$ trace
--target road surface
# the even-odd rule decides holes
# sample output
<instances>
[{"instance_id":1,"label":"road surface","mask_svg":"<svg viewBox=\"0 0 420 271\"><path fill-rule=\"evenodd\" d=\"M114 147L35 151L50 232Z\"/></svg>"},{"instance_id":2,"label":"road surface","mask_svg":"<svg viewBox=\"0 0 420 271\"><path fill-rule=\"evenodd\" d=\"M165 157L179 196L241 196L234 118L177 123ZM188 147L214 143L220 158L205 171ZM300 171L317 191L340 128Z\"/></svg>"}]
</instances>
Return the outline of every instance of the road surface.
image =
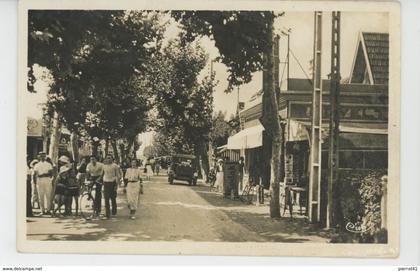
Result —
<instances>
[{"instance_id":1,"label":"road surface","mask_svg":"<svg viewBox=\"0 0 420 271\"><path fill-rule=\"evenodd\" d=\"M86 221L79 217L61 218L39 217L32 217L27 219L27 239L32 240L65 240L138 241L219 241L242 242L246 241L259 242L328 242L327 233L315 228L300 218L291 219L287 217L276 220L269 218L268 211L268 206L247 205L241 202L223 198L222 195L210 192L205 184L200 182L195 186L189 186L185 183L176 182L172 185L168 184L166 176L155 176L148 182L144 182L144 192L140 200L140 207L136 214L137 220L129 220L125 196L121 187L118 192L118 211L116 216L109 220L96 220Z\"/></svg>"}]
</instances>

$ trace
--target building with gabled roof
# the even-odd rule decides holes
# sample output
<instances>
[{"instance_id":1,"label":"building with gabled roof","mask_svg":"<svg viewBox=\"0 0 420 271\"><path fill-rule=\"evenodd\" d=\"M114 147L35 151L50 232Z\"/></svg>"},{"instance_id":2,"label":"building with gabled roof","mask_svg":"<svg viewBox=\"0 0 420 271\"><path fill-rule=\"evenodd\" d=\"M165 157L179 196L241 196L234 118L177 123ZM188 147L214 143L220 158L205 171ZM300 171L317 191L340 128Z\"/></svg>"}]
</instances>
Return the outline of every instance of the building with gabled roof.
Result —
<instances>
[{"instance_id":1,"label":"building with gabled roof","mask_svg":"<svg viewBox=\"0 0 420 271\"><path fill-rule=\"evenodd\" d=\"M349 83L358 83L374 85L382 85L380 84L388 85L389 71L389 33L382 33L360 32L356 49L356 53L352 65Z\"/></svg>"},{"instance_id":2,"label":"building with gabled roof","mask_svg":"<svg viewBox=\"0 0 420 271\"><path fill-rule=\"evenodd\" d=\"M361 32L359 38L349 80L340 82L340 108L339 167L341 171L384 169L388 168L388 75L388 53L389 49L388 34L380 33L369 33ZM298 184L305 191L309 178L310 136L312 112L312 102L313 88L311 80L300 78L288 78L287 90L281 90L278 102L278 114L285 122L284 130L285 148L285 179L281 182ZM239 154L228 158L234 160L240 156L245 156L245 170L249 175L249 179L261 179L266 190L270 184L271 172L269 163L263 158L271 154L271 146L264 140L267 136L263 127L259 120L262 115L262 91L258 91L245 105L244 109L239 112L242 130L228 138L227 150L236 150ZM326 173L328 168L329 124L330 104L329 106L330 80L322 80L322 153L322 178L326 178Z\"/></svg>"}]
</instances>

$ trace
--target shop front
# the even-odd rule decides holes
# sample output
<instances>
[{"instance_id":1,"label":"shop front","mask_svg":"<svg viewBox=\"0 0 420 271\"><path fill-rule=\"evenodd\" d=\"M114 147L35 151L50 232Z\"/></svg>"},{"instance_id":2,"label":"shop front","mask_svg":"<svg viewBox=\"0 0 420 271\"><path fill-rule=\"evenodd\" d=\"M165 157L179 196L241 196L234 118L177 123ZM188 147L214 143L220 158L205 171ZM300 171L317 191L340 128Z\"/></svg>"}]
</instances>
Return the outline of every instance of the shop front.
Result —
<instances>
[{"instance_id":1,"label":"shop front","mask_svg":"<svg viewBox=\"0 0 420 271\"><path fill-rule=\"evenodd\" d=\"M254 126L246 128L234 135L228 138L228 142L225 149L233 151L235 152L234 157L238 159L242 156L245 164L244 169L246 178L254 184L261 184L265 189L269 189L270 184L271 166L270 168L271 150L271 145L267 143L268 139L263 127L257 119Z\"/></svg>"},{"instance_id":2,"label":"shop front","mask_svg":"<svg viewBox=\"0 0 420 271\"><path fill-rule=\"evenodd\" d=\"M343 173L356 170L360 171L376 169L386 169L388 158L388 139L386 125L370 124L347 123L340 125L339 148L339 171ZM300 207L302 214L306 214L308 199L310 167L310 140L309 136L310 124L293 120L289 120L287 140L285 144L285 178L281 191L284 196L286 186L292 194L292 202ZM329 144L328 131L328 125L323 125L322 134L322 150L321 155L322 159L321 164L322 168L321 175L321 208L326 208L326 202L328 162L328 148Z\"/></svg>"},{"instance_id":3,"label":"shop front","mask_svg":"<svg viewBox=\"0 0 420 271\"><path fill-rule=\"evenodd\" d=\"M43 124L42 119L28 118L27 121L27 155L27 159L31 161L34 159L36 159L39 152L44 151L43 140Z\"/></svg>"}]
</instances>

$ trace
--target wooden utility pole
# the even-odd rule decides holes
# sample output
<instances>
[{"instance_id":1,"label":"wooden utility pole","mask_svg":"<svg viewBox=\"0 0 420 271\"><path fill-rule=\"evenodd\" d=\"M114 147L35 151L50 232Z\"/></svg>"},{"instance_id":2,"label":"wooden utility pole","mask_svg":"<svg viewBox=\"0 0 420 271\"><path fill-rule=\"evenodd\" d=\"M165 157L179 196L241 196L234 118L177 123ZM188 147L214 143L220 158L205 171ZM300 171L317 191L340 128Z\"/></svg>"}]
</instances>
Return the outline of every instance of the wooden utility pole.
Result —
<instances>
[{"instance_id":1,"label":"wooden utility pole","mask_svg":"<svg viewBox=\"0 0 420 271\"><path fill-rule=\"evenodd\" d=\"M308 215L311 222L319 222L320 216L320 195L321 173L321 146L322 138L321 140L322 118L322 92L321 69L322 30L322 12L316 11L314 15L314 40L313 79L312 111L311 134L310 166L309 193Z\"/></svg>"},{"instance_id":2,"label":"wooden utility pole","mask_svg":"<svg viewBox=\"0 0 420 271\"><path fill-rule=\"evenodd\" d=\"M274 72L274 82L277 100L277 104L279 105L280 101L280 70L279 72L280 66L279 68L280 63L279 52L279 48L280 36L278 35L277 34L274 38L273 53L274 61L273 59L274 64L274 68L273 66Z\"/></svg>"},{"instance_id":3,"label":"wooden utility pole","mask_svg":"<svg viewBox=\"0 0 420 271\"><path fill-rule=\"evenodd\" d=\"M290 75L290 30L289 28L287 35L287 88L289 91L290 87L289 89Z\"/></svg>"},{"instance_id":4,"label":"wooden utility pole","mask_svg":"<svg viewBox=\"0 0 420 271\"><path fill-rule=\"evenodd\" d=\"M340 71L340 17L341 15L339 11L332 12L332 28L331 51L331 64L330 87L330 107L329 130L329 135L328 178L328 202L326 227L329 228L334 225L334 201L333 188L338 180L339 158L339 125L340 121L339 117L339 101Z\"/></svg>"},{"instance_id":5,"label":"wooden utility pole","mask_svg":"<svg viewBox=\"0 0 420 271\"><path fill-rule=\"evenodd\" d=\"M290 40L291 28L288 29L284 31L281 31L281 33L287 37L287 48L286 61L283 63L287 64L287 68L286 81L287 86L286 89L290 89L289 87L290 69Z\"/></svg>"}]
</instances>

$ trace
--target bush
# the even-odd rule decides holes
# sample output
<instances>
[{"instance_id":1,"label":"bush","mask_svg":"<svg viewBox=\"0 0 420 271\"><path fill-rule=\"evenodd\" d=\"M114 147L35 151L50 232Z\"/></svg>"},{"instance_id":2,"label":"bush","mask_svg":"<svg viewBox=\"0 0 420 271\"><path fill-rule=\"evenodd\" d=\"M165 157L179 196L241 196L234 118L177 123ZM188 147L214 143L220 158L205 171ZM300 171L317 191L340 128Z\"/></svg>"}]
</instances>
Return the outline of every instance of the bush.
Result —
<instances>
[{"instance_id":1,"label":"bush","mask_svg":"<svg viewBox=\"0 0 420 271\"><path fill-rule=\"evenodd\" d=\"M338 199L336 201L336 205L338 209L336 213L336 220L341 228L345 228L346 224L350 222L354 223L360 221L362 214L362 208L360 198L360 192L359 192L361 181L360 181L363 177L363 173L356 171L349 171L345 172L340 172L340 182L336 184L335 190L337 191Z\"/></svg>"},{"instance_id":2,"label":"bush","mask_svg":"<svg viewBox=\"0 0 420 271\"><path fill-rule=\"evenodd\" d=\"M384 171L372 171L364 178L362 180L361 186L359 190L361 198L361 203L363 207L363 214L362 218L361 223L362 228L367 230L361 234L361 242L371 242L378 241L379 235L383 235L383 232L381 228L381 201L383 193L384 185L387 185L380 179L387 173Z\"/></svg>"},{"instance_id":3,"label":"bush","mask_svg":"<svg viewBox=\"0 0 420 271\"><path fill-rule=\"evenodd\" d=\"M350 242L371 243L375 242L382 243L387 243L387 233L385 229L381 229L381 200L386 183L380 179L386 174L386 170L353 170L351 171L340 171L340 181L335 188L337 197L335 201L337 206L335 214L336 221L338 225L338 230L337 234L330 242ZM351 223L356 226L362 229L363 233L349 233L346 229L347 223Z\"/></svg>"}]
</instances>

